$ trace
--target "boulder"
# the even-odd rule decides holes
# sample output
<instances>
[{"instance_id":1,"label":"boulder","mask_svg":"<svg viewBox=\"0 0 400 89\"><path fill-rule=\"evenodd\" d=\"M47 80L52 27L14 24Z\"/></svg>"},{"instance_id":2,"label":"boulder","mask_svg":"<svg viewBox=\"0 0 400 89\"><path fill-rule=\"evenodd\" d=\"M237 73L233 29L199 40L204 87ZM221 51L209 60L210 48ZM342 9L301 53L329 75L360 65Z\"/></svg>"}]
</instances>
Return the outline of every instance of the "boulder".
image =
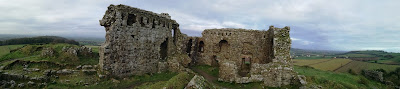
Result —
<instances>
[{"instance_id":1,"label":"boulder","mask_svg":"<svg viewBox=\"0 0 400 89\"><path fill-rule=\"evenodd\" d=\"M63 69L58 71L57 70L57 74L70 74L74 72L70 69Z\"/></svg>"},{"instance_id":2,"label":"boulder","mask_svg":"<svg viewBox=\"0 0 400 89\"><path fill-rule=\"evenodd\" d=\"M212 84L208 82L204 77L199 75L195 75L190 81L184 89L215 89L215 87L211 85Z\"/></svg>"},{"instance_id":3,"label":"boulder","mask_svg":"<svg viewBox=\"0 0 400 89\"><path fill-rule=\"evenodd\" d=\"M55 52L53 48L44 48L41 53L40 56L43 57L53 57Z\"/></svg>"}]
</instances>

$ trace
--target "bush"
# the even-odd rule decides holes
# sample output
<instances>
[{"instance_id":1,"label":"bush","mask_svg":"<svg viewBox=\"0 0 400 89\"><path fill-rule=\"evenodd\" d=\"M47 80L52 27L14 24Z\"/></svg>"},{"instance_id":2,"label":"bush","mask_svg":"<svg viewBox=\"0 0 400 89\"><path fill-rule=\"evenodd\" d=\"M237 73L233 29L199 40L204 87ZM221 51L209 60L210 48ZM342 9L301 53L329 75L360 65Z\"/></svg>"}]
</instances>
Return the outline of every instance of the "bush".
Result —
<instances>
[{"instance_id":1,"label":"bush","mask_svg":"<svg viewBox=\"0 0 400 89\"><path fill-rule=\"evenodd\" d=\"M353 75L357 75L357 73L351 69L349 69L348 72L349 73Z\"/></svg>"},{"instance_id":2,"label":"bush","mask_svg":"<svg viewBox=\"0 0 400 89\"><path fill-rule=\"evenodd\" d=\"M364 77L360 77L360 80L357 82L364 85L369 85L369 80L368 79Z\"/></svg>"}]
</instances>

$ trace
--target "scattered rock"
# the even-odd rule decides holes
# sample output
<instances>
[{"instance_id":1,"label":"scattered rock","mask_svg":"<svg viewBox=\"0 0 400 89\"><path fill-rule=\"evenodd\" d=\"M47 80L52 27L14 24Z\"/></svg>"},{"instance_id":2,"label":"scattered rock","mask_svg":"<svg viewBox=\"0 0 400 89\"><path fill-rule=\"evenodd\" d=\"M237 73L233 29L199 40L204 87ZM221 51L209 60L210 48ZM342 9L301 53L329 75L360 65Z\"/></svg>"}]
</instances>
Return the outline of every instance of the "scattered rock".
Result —
<instances>
[{"instance_id":1,"label":"scattered rock","mask_svg":"<svg viewBox=\"0 0 400 89\"><path fill-rule=\"evenodd\" d=\"M81 69L82 67L82 65L79 65L75 68L77 69Z\"/></svg>"},{"instance_id":2,"label":"scattered rock","mask_svg":"<svg viewBox=\"0 0 400 89\"><path fill-rule=\"evenodd\" d=\"M90 75L96 74L98 72L94 69L85 69L83 70L82 70L85 74Z\"/></svg>"},{"instance_id":3,"label":"scattered rock","mask_svg":"<svg viewBox=\"0 0 400 89\"><path fill-rule=\"evenodd\" d=\"M37 68L36 68L23 68L24 71L32 72L36 72L41 70Z\"/></svg>"},{"instance_id":4,"label":"scattered rock","mask_svg":"<svg viewBox=\"0 0 400 89\"><path fill-rule=\"evenodd\" d=\"M20 83L19 85L18 83L18 87L24 87L24 83Z\"/></svg>"},{"instance_id":5,"label":"scattered rock","mask_svg":"<svg viewBox=\"0 0 400 89\"><path fill-rule=\"evenodd\" d=\"M35 84L34 82L30 81L28 81L27 85L31 86Z\"/></svg>"},{"instance_id":6,"label":"scattered rock","mask_svg":"<svg viewBox=\"0 0 400 89\"><path fill-rule=\"evenodd\" d=\"M99 74L98 77L102 79L103 77L104 79L105 75Z\"/></svg>"},{"instance_id":7,"label":"scattered rock","mask_svg":"<svg viewBox=\"0 0 400 89\"><path fill-rule=\"evenodd\" d=\"M49 70L45 70L43 73L43 75L50 76L56 73L58 71L47 69Z\"/></svg>"},{"instance_id":8,"label":"scattered rock","mask_svg":"<svg viewBox=\"0 0 400 89\"><path fill-rule=\"evenodd\" d=\"M55 52L53 48L44 48L42 51L40 56L43 57L53 57Z\"/></svg>"},{"instance_id":9,"label":"scattered rock","mask_svg":"<svg viewBox=\"0 0 400 89\"><path fill-rule=\"evenodd\" d=\"M363 75L368 78L378 81L384 83L383 74L383 72L372 70L363 70Z\"/></svg>"},{"instance_id":10,"label":"scattered rock","mask_svg":"<svg viewBox=\"0 0 400 89\"><path fill-rule=\"evenodd\" d=\"M92 53L92 48L84 46L81 46L78 50L78 54L85 56L93 56Z\"/></svg>"},{"instance_id":11,"label":"scattered rock","mask_svg":"<svg viewBox=\"0 0 400 89\"><path fill-rule=\"evenodd\" d=\"M42 83L41 82L39 86L47 86L47 83L45 82Z\"/></svg>"},{"instance_id":12,"label":"scattered rock","mask_svg":"<svg viewBox=\"0 0 400 89\"><path fill-rule=\"evenodd\" d=\"M82 66L82 69L92 69L93 68L92 65L86 65Z\"/></svg>"},{"instance_id":13,"label":"scattered rock","mask_svg":"<svg viewBox=\"0 0 400 89\"><path fill-rule=\"evenodd\" d=\"M111 78L112 82L116 83L120 83L120 81L113 78L112 79Z\"/></svg>"},{"instance_id":14,"label":"scattered rock","mask_svg":"<svg viewBox=\"0 0 400 89\"><path fill-rule=\"evenodd\" d=\"M71 74L72 72L72 70L70 69L63 69L58 71L57 70L57 74Z\"/></svg>"},{"instance_id":15,"label":"scattered rock","mask_svg":"<svg viewBox=\"0 0 400 89\"><path fill-rule=\"evenodd\" d=\"M184 89L214 89L216 88L209 84L207 80L206 81L204 77L199 75L195 75L190 81Z\"/></svg>"},{"instance_id":16,"label":"scattered rock","mask_svg":"<svg viewBox=\"0 0 400 89\"><path fill-rule=\"evenodd\" d=\"M298 75L298 77L300 84L305 85L307 84L306 79L307 78L303 75Z\"/></svg>"}]
</instances>

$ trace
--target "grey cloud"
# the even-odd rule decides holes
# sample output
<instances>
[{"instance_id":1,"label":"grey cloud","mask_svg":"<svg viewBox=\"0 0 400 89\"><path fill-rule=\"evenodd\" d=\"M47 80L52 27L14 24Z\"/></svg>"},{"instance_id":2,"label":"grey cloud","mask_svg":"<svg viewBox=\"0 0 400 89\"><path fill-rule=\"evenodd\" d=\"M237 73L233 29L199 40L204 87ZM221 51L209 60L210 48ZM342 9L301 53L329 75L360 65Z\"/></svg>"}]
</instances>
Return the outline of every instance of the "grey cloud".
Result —
<instances>
[{"instance_id":1,"label":"grey cloud","mask_svg":"<svg viewBox=\"0 0 400 89\"><path fill-rule=\"evenodd\" d=\"M105 33L104 28L98 25L98 21L103 15L109 4L123 4L148 10L158 13L165 12L169 13L173 19L177 20L183 33L193 36L200 36L202 30L212 28L230 28L267 29L269 25L274 25L277 27L292 26L291 36L298 40L293 40L293 47L309 49L354 50L375 49L380 49L395 52L400 52L399 40L400 16L400 12L396 12L400 2L396 0L378 1L374 1L356 0L352 1L346 0L336 0L332 1L322 0L257 0L193 0L134 0L130 1L126 0L64 0L59 1L49 0L25 0L27 1L17 0L7 1L1 0L0 7L0 11L6 12L0 15L0 31L3 33L14 34L71 35L76 36L103 37Z\"/></svg>"}]
</instances>

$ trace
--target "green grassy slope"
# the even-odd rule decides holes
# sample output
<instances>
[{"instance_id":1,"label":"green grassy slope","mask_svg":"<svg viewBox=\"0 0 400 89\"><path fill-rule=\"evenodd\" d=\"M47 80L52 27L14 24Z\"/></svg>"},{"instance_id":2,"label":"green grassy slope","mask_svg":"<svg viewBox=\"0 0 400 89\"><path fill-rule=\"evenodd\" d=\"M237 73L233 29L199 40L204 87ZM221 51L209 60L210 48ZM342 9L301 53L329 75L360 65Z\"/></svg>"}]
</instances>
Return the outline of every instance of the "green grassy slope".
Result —
<instances>
[{"instance_id":1,"label":"green grassy slope","mask_svg":"<svg viewBox=\"0 0 400 89\"><path fill-rule=\"evenodd\" d=\"M294 70L300 74L300 75L304 75L308 78L306 80L309 84L310 85L320 85L325 88L328 89L346 89L344 88L353 89L361 89L374 88L385 89L389 87L385 85L384 84L369 80L359 75L353 75L345 73L337 73L333 72L325 71L320 70L309 67L306 67L294 66Z\"/></svg>"},{"instance_id":2,"label":"green grassy slope","mask_svg":"<svg viewBox=\"0 0 400 89\"><path fill-rule=\"evenodd\" d=\"M383 69L389 72L392 71L393 71L397 68L400 67L399 65L391 65L381 64L371 63L359 61L352 61L352 62L345 66L342 66L344 67L338 69L337 72L348 72L349 69L351 69L357 73L360 74L363 69L373 70L374 69Z\"/></svg>"},{"instance_id":3,"label":"green grassy slope","mask_svg":"<svg viewBox=\"0 0 400 89\"><path fill-rule=\"evenodd\" d=\"M22 47L24 45L3 45L5 46L0 46L0 57L9 53L11 49L12 50Z\"/></svg>"}]
</instances>

